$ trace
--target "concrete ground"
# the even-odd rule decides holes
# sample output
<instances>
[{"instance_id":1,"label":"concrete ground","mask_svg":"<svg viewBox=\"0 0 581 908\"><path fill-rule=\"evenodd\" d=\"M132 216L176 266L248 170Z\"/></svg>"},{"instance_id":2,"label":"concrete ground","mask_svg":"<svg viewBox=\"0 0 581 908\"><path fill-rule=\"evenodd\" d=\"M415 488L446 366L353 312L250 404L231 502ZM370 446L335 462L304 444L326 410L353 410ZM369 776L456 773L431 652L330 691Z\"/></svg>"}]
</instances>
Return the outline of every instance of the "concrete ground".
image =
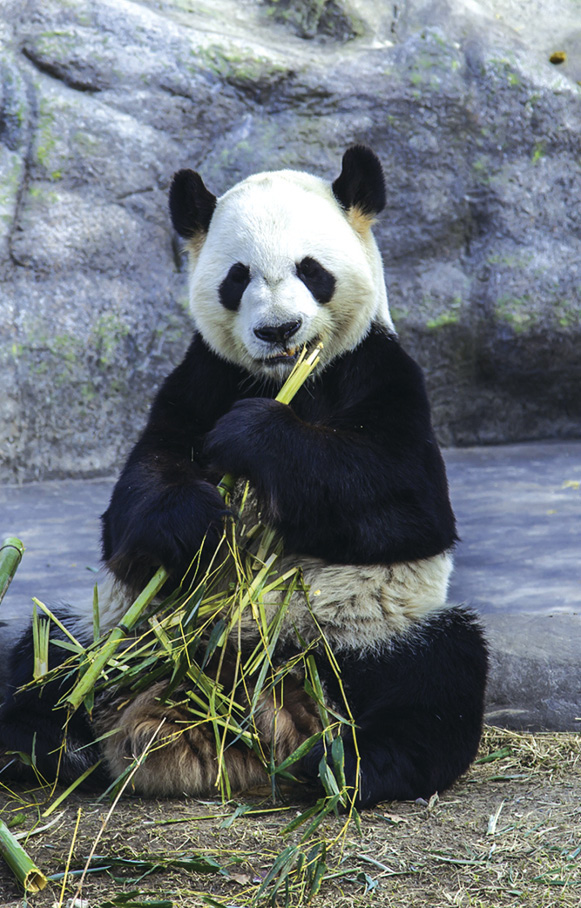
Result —
<instances>
[{"instance_id":1,"label":"concrete ground","mask_svg":"<svg viewBox=\"0 0 581 908\"><path fill-rule=\"evenodd\" d=\"M581 441L450 450L445 453L452 499L458 519L460 537L450 599L471 604L481 614L490 641L491 661L487 721L516 728L581 730ZM9 645L28 618L32 595L50 603L91 598L99 561L99 516L106 507L114 479L50 481L0 488L0 540L11 534L20 537L26 546L24 559L0 608L0 675Z\"/></svg>"}]
</instances>

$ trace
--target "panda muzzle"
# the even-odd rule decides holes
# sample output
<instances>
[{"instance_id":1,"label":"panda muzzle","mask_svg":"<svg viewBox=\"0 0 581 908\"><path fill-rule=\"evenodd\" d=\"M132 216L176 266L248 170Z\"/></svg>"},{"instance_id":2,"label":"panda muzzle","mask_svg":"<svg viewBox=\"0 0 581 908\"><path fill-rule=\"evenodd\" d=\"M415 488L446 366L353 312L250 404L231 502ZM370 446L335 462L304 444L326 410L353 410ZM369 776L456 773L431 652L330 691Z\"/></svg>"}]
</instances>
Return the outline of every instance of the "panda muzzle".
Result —
<instances>
[{"instance_id":1,"label":"panda muzzle","mask_svg":"<svg viewBox=\"0 0 581 908\"><path fill-rule=\"evenodd\" d=\"M298 332L302 325L302 319L294 319L296 320L286 322L276 325L263 325L254 329L254 334L258 339L274 345L275 344L287 347L286 343Z\"/></svg>"},{"instance_id":2,"label":"panda muzzle","mask_svg":"<svg viewBox=\"0 0 581 908\"><path fill-rule=\"evenodd\" d=\"M263 325L254 329L255 337L277 349L270 355L265 356L264 361L267 365L274 365L283 362L291 362L296 359L299 349L298 345L287 346L291 338L299 331L302 326L302 319L297 319L276 325Z\"/></svg>"}]
</instances>

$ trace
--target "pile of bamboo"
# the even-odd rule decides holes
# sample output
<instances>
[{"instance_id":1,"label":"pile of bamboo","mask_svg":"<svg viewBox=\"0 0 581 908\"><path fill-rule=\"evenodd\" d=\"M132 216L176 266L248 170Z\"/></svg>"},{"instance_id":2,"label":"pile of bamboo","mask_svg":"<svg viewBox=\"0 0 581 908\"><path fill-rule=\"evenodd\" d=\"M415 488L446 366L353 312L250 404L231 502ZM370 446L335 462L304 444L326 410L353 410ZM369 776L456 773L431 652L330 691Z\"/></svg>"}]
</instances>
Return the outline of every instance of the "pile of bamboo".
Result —
<instances>
[{"instance_id":1,"label":"pile of bamboo","mask_svg":"<svg viewBox=\"0 0 581 908\"><path fill-rule=\"evenodd\" d=\"M43 685L59 677L64 692L59 705L63 711L63 749L68 719L76 709L86 709L91 715L96 697L107 691L121 692L128 701L156 681L166 681L164 699L171 705L173 693L180 687L181 707L185 690L190 723L212 723L217 750L216 787L224 799L232 795L224 758L225 749L234 738L252 749L265 766L275 793L279 780L292 778L292 766L321 740L325 750L318 769L323 795L289 824L288 834L303 825L303 833L297 845L287 846L280 854L261 888L275 898L281 886L300 886L311 894L317 891L325 871L329 843L320 834L321 823L328 814L342 809L346 818L345 828L355 813L356 788L346 786L344 771L343 735L349 732L356 744L355 733L347 701L340 715L327 707L313 652L324 653L340 681L337 665L322 632L309 646L300 641L295 655L282 665L273 658L291 597L299 594L310 600L299 567L280 573L281 542L270 528L260 525L247 528L241 518L227 521L220 545L206 570L195 573L192 585L159 601L168 574L161 567L118 624L102 637L99 630L97 589L94 600L94 642L84 647L41 600L35 599L33 630L35 653L34 685ZM299 668L305 679L305 689L313 699L320 717L321 731L306 740L278 765L263 748L255 721L262 697L272 696L285 676ZM276 399L288 404L316 366L319 353L318 347L309 357L303 353ZM242 614L247 619L249 611L255 626L257 642L250 651L229 647L229 641L240 639ZM48 671L48 648L52 623L62 632L54 643L70 653L57 668ZM229 503L236 478L225 475L218 488ZM111 788L118 793L134 769L132 763ZM274 595L279 604L274 613L264 605ZM227 685L220 681L225 661L229 660ZM30 877L19 877L30 888ZM69 790L86 778L91 768ZM232 671L232 651L236 654Z\"/></svg>"}]
</instances>

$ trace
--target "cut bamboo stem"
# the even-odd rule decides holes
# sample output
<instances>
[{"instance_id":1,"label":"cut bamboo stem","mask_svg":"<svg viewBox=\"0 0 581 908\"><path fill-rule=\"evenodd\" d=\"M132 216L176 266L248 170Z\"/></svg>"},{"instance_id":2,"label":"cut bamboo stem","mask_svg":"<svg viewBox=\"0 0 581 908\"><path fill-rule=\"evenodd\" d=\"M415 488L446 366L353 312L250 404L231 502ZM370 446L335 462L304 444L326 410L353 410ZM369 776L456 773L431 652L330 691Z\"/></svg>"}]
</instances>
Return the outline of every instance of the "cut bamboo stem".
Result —
<instances>
[{"instance_id":1,"label":"cut bamboo stem","mask_svg":"<svg viewBox=\"0 0 581 908\"><path fill-rule=\"evenodd\" d=\"M28 893L35 893L45 888L48 882L46 877L35 864L27 853L10 831L4 822L0 818L0 853L24 889Z\"/></svg>"},{"instance_id":2,"label":"cut bamboo stem","mask_svg":"<svg viewBox=\"0 0 581 908\"><path fill-rule=\"evenodd\" d=\"M0 548L0 604L4 597L18 567L21 561L24 551L24 546L20 539L13 537L7 537Z\"/></svg>"}]
</instances>

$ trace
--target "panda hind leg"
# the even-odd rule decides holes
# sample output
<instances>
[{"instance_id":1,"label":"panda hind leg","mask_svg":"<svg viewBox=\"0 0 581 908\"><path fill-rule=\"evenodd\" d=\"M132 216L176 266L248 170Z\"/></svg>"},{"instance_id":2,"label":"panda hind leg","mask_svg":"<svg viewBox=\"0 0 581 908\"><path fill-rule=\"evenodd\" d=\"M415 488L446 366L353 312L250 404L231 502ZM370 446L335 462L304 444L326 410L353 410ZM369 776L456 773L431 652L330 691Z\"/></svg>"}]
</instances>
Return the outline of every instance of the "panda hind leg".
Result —
<instances>
[{"instance_id":1,"label":"panda hind leg","mask_svg":"<svg viewBox=\"0 0 581 908\"><path fill-rule=\"evenodd\" d=\"M214 795L217 789L218 762L214 729L211 722L195 722L187 708L165 703L163 699L166 682L158 682L128 703L120 704L120 698L98 706L96 725L97 734L104 735L101 746L110 776L115 779L138 757L145 755L131 779L131 790L136 794L145 796L176 797L187 795ZM302 691L289 690L283 703L280 694L261 696L256 714L256 730L264 751L265 761L241 740L228 743L223 752L223 768L232 791L246 790L267 781L266 763L273 748L277 764L291 754L306 738L321 728L313 701Z\"/></svg>"},{"instance_id":2,"label":"panda hind leg","mask_svg":"<svg viewBox=\"0 0 581 908\"><path fill-rule=\"evenodd\" d=\"M477 618L470 610L457 607L442 611L410 633L395 641L380 654L369 656L346 655L340 661L343 682L356 726L356 748L349 732L344 736L345 773L349 785L358 784L358 807L369 807L383 800L402 800L426 798L449 787L469 766L476 754L481 736L487 668L487 649ZM301 768L307 776L314 779L322 752L318 746L302 760ZM323 668L319 671L333 697L339 694L333 690L333 676Z\"/></svg>"},{"instance_id":3,"label":"panda hind leg","mask_svg":"<svg viewBox=\"0 0 581 908\"><path fill-rule=\"evenodd\" d=\"M185 707L164 704L163 697L167 684L160 681L128 703L121 705L117 699L99 706L96 727L99 734L104 736L101 746L110 776L117 779L136 759L141 759L140 764L132 776L129 790L136 794L148 797L179 797L185 795L208 795L214 793L218 768L215 736L211 722L196 722ZM264 772L255 754L247 747L239 743L225 750L225 768L232 790L248 787L264 779Z\"/></svg>"}]
</instances>

